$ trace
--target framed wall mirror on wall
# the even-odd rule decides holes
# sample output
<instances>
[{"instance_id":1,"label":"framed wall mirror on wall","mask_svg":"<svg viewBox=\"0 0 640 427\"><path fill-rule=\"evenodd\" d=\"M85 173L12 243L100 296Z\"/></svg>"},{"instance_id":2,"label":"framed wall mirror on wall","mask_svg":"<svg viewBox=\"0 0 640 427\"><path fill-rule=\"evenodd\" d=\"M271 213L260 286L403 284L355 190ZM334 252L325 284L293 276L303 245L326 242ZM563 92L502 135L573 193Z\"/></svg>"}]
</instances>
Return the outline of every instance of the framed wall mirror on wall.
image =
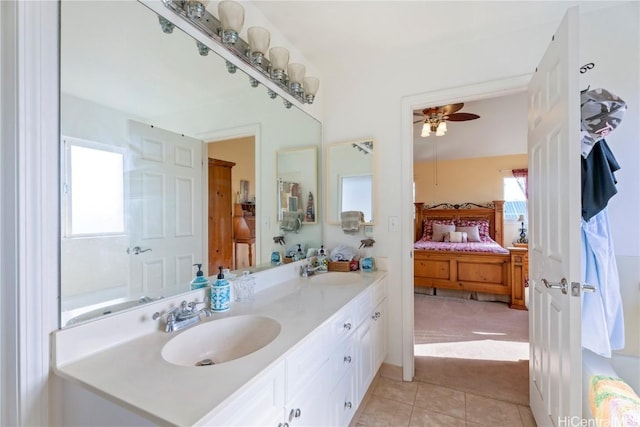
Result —
<instances>
[{"instance_id":1,"label":"framed wall mirror on wall","mask_svg":"<svg viewBox=\"0 0 640 427\"><path fill-rule=\"evenodd\" d=\"M317 197L317 146L308 146L310 147L295 148L280 150L277 153L278 205L277 217L280 222L292 221L295 223L299 217L300 225L317 223L317 208L318 204ZM293 227L297 229L291 231L297 231L299 227ZM289 227L286 223L285 229Z\"/></svg>"},{"instance_id":2,"label":"framed wall mirror on wall","mask_svg":"<svg viewBox=\"0 0 640 427\"><path fill-rule=\"evenodd\" d=\"M340 224L341 212L348 211L361 211L364 215L365 223L374 224L375 206L374 200L375 188L374 159L375 147L374 140L369 139L331 144L326 147L326 204L327 222L331 224Z\"/></svg>"},{"instance_id":3,"label":"framed wall mirror on wall","mask_svg":"<svg viewBox=\"0 0 640 427\"><path fill-rule=\"evenodd\" d=\"M216 146L221 138L255 137L255 173L250 192L255 194L256 265L251 270L269 267L275 227L277 179L274 160L278 151L284 148L320 146L322 125L295 104L289 109L270 98L264 86L252 87L248 76L240 69L230 75L223 59L210 50L206 56L200 54L195 40L179 28L185 22L178 22L171 33L164 33L157 14L144 4L134 0L115 2L61 2L61 95L61 157L64 163L61 197L61 326L82 322L159 298L190 291L189 284L196 271L192 264L202 263L205 270L210 253L207 214L209 199L207 157L234 163L239 171L239 160L226 158ZM310 242L320 242L322 233L321 225L306 228L304 239ZM112 165L108 172L113 178L108 193L103 186L107 172L100 172L91 164ZM108 214L112 224L82 208L104 215L103 203L118 214ZM233 193L229 198L228 214L233 215ZM232 183L241 180L231 171Z\"/></svg>"}]
</instances>

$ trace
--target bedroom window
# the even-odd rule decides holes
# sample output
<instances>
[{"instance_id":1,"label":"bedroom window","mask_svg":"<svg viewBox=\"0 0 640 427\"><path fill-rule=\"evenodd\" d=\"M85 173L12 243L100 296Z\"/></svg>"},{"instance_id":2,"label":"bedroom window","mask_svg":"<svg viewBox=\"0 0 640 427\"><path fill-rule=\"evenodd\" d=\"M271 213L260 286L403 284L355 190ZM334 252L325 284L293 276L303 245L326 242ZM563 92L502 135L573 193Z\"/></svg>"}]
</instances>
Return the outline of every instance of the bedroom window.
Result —
<instances>
[{"instance_id":1,"label":"bedroom window","mask_svg":"<svg viewBox=\"0 0 640 427\"><path fill-rule=\"evenodd\" d=\"M527 200L523 190L514 177L503 177L503 193L505 202L504 207L504 219L510 221L516 221L521 214L527 217Z\"/></svg>"},{"instance_id":2,"label":"bedroom window","mask_svg":"<svg viewBox=\"0 0 640 427\"><path fill-rule=\"evenodd\" d=\"M124 150L120 148L79 139L64 137L63 172L63 192L65 201L63 208L63 218L64 236L69 237L79 237L113 235L123 234L125 230L124 201Z\"/></svg>"}]
</instances>

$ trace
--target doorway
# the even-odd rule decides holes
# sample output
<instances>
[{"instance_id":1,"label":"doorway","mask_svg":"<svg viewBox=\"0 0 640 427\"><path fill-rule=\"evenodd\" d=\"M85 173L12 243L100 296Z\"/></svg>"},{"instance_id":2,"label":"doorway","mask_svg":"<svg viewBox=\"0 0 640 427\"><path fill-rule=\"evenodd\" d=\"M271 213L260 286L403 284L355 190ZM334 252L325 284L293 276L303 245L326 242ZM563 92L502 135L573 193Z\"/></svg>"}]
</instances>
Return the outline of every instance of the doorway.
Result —
<instances>
[{"instance_id":1,"label":"doorway","mask_svg":"<svg viewBox=\"0 0 640 427\"><path fill-rule=\"evenodd\" d=\"M248 135L206 142L206 151L210 165L213 158L216 165L234 165L230 167L224 167L224 176L216 174L217 178L212 181L211 166L209 166L208 207L208 243L209 275L216 274L218 264L233 270L256 264L255 238L257 225L255 220L256 206L256 136ZM234 234L234 224L241 220L249 227L253 239L248 243L243 239L241 245ZM217 201L225 204L222 208L214 206ZM215 171L221 167L214 167Z\"/></svg>"},{"instance_id":2,"label":"doorway","mask_svg":"<svg viewBox=\"0 0 640 427\"><path fill-rule=\"evenodd\" d=\"M413 224L413 176L414 172L413 143L413 126L408 125L414 122L413 111L435 105L443 105L455 102L464 102L495 97L519 92L526 89L530 76L524 75L511 78L457 88L426 93L405 98L402 103L402 122L406 124L402 129L402 177L403 187L402 219L405 224ZM407 248L411 256L403 257L402 264L402 306L405 307L402 316L403 376L404 381L410 381L414 378L415 370L414 329L415 331L414 316L413 259L412 252L414 240L413 229L409 227L403 231L402 240L402 247Z\"/></svg>"}]
</instances>

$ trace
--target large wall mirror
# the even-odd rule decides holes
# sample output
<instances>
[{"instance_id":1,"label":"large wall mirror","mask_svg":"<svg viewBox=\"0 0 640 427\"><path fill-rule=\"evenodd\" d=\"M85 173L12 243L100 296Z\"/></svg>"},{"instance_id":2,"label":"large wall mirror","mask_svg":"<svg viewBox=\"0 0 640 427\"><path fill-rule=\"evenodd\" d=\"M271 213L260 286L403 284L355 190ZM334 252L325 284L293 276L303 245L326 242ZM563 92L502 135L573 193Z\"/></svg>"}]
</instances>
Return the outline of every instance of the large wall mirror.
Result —
<instances>
[{"instance_id":1,"label":"large wall mirror","mask_svg":"<svg viewBox=\"0 0 640 427\"><path fill-rule=\"evenodd\" d=\"M287 110L280 99L270 99L264 86L251 87L248 76L239 70L234 75L227 72L225 61L211 51L202 57L194 39L176 27L170 35L162 31L157 14L141 3L130 0L115 2L61 2L61 157L62 161L61 216L61 326L65 326L162 297L188 291L195 272L193 264L200 263L208 270L208 258L216 248L210 248L208 158L215 158L231 166L230 213L242 187L244 202L254 203L256 270L268 264L274 236L281 233L278 218L276 152L285 149L320 146L321 124L296 106ZM320 222L304 226L304 239L311 244L320 243L322 232ZM228 140L249 141L253 155L232 155L241 144ZM219 233L222 239L232 239L231 234Z\"/></svg>"},{"instance_id":2,"label":"large wall mirror","mask_svg":"<svg viewBox=\"0 0 640 427\"><path fill-rule=\"evenodd\" d=\"M329 144L326 149L326 202L327 222L331 224L340 224L341 212L348 211L363 211L365 223L373 224L375 211L374 196L375 192L374 159L375 145L373 140L360 140L348 142Z\"/></svg>"}]
</instances>

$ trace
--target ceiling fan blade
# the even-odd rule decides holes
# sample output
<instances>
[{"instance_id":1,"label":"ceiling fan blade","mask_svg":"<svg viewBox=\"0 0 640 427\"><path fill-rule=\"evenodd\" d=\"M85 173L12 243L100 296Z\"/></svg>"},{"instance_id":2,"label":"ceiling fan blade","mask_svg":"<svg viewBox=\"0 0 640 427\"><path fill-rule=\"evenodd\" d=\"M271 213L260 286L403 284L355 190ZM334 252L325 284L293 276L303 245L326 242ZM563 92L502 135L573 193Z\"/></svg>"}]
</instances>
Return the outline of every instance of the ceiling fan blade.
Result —
<instances>
[{"instance_id":1,"label":"ceiling fan blade","mask_svg":"<svg viewBox=\"0 0 640 427\"><path fill-rule=\"evenodd\" d=\"M418 123L422 123L425 121L421 119L422 120L417 120L413 122L414 124Z\"/></svg>"},{"instance_id":2,"label":"ceiling fan blade","mask_svg":"<svg viewBox=\"0 0 640 427\"><path fill-rule=\"evenodd\" d=\"M447 119L449 121L464 121L477 119L481 116L475 114L469 113L453 113L455 114L450 114Z\"/></svg>"},{"instance_id":3,"label":"ceiling fan blade","mask_svg":"<svg viewBox=\"0 0 640 427\"><path fill-rule=\"evenodd\" d=\"M444 115L450 115L458 111L463 108L464 104L465 103L458 103L456 104L452 104L446 105L442 107L439 107Z\"/></svg>"}]
</instances>

